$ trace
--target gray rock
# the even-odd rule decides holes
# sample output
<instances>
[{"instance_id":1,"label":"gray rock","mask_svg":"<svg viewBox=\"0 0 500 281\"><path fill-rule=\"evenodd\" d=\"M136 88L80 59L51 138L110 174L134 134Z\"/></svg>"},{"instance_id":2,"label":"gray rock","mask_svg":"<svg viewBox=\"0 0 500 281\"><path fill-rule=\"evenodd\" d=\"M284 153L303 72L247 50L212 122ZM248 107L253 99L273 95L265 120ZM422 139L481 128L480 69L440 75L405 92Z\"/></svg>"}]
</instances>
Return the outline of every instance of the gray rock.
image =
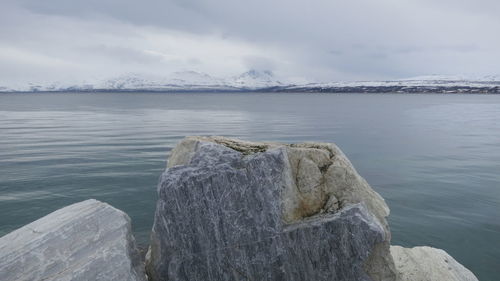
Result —
<instances>
[{"instance_id":1,"label":"gray rock","mask_svg":"<svg viewBox=\"0 0 500 281\"><path fill-rule=\"evenodd\" d=\"M94 200L87 200L58 210L40 219L10 233L0 238L0 280L4 281L37 280L58 280L62 281L79 280L109 280L132 281L145 280L143 265L137 249L131 231L130 219L126 214L104 203Z\"/></svg>"},{"instance_id":2,"label":"gray rock","mask_svg":"<svg viewBox=\"0 0 500 281\"><path fill-rule=\"evenodd\" d=\"M478 281L474 274L442 250L424 246L424 247L405 248L398 246L391 246L390 250L395 262L396 268L399 273L401 281Z\"/></svg>"},{"instance_id":3,"label":"gray rock","mask_svg":"<svg viewBox=\"0 0 500 281\"><path fill-rule=\"evenodd\" d=\"M395 280L397 276L389 249L390 233L386 218L390 211L383 199L361 178L341 151L334 144L312 143L289 145L274 143L252 143L218 137L190 137L182 141L172 152L167 169L161 178L158 188L159 197L152 234L152 241L147 263L147 272L153 280Z\"/></svg>"}]
</instances>

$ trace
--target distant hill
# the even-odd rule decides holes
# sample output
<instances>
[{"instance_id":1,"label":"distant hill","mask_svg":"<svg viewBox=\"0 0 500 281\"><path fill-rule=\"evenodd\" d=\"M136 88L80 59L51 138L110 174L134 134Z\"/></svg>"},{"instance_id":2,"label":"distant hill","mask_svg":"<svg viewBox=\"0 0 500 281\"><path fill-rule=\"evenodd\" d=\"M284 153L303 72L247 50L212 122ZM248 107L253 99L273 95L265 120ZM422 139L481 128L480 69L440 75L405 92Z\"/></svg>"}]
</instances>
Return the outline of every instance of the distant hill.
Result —
<instances>
[{"instance_id":1,"label":"distant hill","mask_svg":"<svg viewBox=\"0 0 500 281\"><path fill-rule=\"evenodd\" d=\"M28 83L30 84L12 86L0 85L0 92L81 92L120 91L128 92L133 91L176 92L232 91L279 92L313 92L336 93L500 93L500 76L469 77L457 76L445 76L435 75L396 80L316 83L295 84L279 81L271 71L264 71L250 70L237 76L226 78L217 78L204 73L192 71L176 72L166 76L159 76L136 74L130 74L95 82L70 83L66 82L42 84Z\"/></svg>"}]
</instances>

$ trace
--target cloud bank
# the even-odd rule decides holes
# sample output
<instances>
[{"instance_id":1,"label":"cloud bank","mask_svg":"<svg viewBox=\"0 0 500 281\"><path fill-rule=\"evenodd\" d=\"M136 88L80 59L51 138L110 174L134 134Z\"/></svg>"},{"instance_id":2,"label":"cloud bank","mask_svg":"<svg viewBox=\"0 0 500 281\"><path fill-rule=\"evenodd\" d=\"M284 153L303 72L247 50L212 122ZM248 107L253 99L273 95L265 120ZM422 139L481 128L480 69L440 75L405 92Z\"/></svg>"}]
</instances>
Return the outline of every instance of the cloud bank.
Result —
<instances>
[{"instance_id":1,"label":"cloud bank","mask_svg":"<svg viewBox=\"0 0 500 281\"><path fill-rule=\"evenodd\" d=\"M121 0L3 0L0 15L0 83L24 83L37 81L88 80L134 73L161 75L179 71L193 70L219 76L231 76L252 69L273 71L278 77L301 78L318 81L392 79L431 74L464 74L483 75L500 73L500 38L497 34L500 29L500 2L489 0L377 0L328 0L266 0L243 1L237 0L153 0L143 1Z\"/></svg>"}]
</instances>

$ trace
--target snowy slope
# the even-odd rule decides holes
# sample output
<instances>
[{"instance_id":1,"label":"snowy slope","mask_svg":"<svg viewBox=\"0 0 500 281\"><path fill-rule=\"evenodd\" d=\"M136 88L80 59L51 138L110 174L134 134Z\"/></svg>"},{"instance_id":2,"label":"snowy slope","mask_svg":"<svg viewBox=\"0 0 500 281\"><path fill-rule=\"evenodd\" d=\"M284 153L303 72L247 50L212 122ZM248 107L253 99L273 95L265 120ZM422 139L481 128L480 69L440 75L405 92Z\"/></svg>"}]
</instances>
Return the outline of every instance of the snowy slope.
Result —
<instances>
[{"instance_id":1,"label":"snowy slope","mask_svg":"<svg viewBox=\"0 0 500 281\"><path fill-rule=\"evenodd\" d=\"M246 72L227 81L227 84L239 88L254 89L274 87L279 86L283 86L283 83L276 79L271 71L261 71L251 70Z\"/></svg>"},{"instance_id":2,"label":"snowy slope","mask_svg":"<svg viewBox=\"0 0 500 281\"><path fill-rule=\"evenodd\" d=\"M462 81L468 81L483 82L500 81L500 75L473 76L469 75L428 75L424 76L420 76L404 79L399 79L402 81L457 81L455 82Z\"/></svg>"},{"instance_id":3,"label":"snowy slope","mask_svg":"<svg viewBox=\"0 0 500 281\"><path fill-rule=\"evenodd\" d=\"M479 87L496 87L500 86L500 76L493 75L477 77L431 75L429 76L422 76L404 79L381 81L347 81L323 83L308 83L310 84L292 86L287 88L336 88L353 87L351 88L360 87Z\"/></svg>"},{"instance_id":4,"label":"snowy slope","mask_svg":"<svg viewBox=\"0 0 500 281\"><path fill-rule=\"evenodd\" d=\"M193 71L188 71L184 72L176 72L164 77L163 76L159 76L132 74L124 75L103 81L94 85L94 89L115 90L173 90L207 88L219 87L224 88L226 84L221 79L212 77L206 74Z\"/></svg>"},{"instance_id":5,"label":"snowy slope","mask_svg":"<svg viewBox=\"0 0 500 281\"><path fill-rule=\"evenodd\" d=\"M282 82L275 77L271 71L261 71L251 70L240 75L227 78L214 77L207 74L193 71L176 72L165 76L157 75L128 74L109 79L77 82L70 81L47 83L36 83L5 85L0 82L0 92L7 92L64 91L243 91L254 90L271 91L336 92L340 92L344 90L348 92L472 92L500 92L500 76L496 75L477 77L455 76L443 76L435 75L415 77L406 79L382 81L357 81L321 83L312 83L295 85Z\"/></svg>"},{"instance_id":6,"label":"snowy slope","mask_svg":"<svg viewBox=\"0 0 500 281\"><path fill-rule=\"evenodd\" d=\"M82 90L86 91L93 90L116 90L120 91L147 90L157 91L194 90L251 90L282 85L273 75L270 71L259 71L251 70L240 75L224 79L211 76L207 74L193 71L175 72L165 76L155 75L131 74L123 75L109 79L91 82L72 83L68 82L40 83L30 83L22 85L0 85L0 91L65 91L69 90L74 91Z\"/></svg>"}]
</instances>

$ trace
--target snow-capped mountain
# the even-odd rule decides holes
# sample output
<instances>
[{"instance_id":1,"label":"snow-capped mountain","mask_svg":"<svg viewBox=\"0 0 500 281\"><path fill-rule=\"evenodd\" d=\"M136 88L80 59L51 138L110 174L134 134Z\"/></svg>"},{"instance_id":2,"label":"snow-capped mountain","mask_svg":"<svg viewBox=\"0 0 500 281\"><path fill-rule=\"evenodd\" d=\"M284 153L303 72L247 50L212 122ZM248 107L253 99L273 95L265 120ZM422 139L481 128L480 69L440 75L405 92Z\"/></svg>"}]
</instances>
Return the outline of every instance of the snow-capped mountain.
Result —
<instances>
[{"instance_id":1,"label":"snow-capped mountain","mask_svg":"<svg viewBox=\"0 0 500 281\"><path fill-rule=\"evenodd\" d=\"M217 85L224 85L224 80L216 77L213 77L207 74L193 71L185 71L183 72L173 72L169 77L171 85L212 85L210 86Z\"/></svg>"},{"instance_id":2,"label":"snow-capped mountain","mask_svg":"<svg viewBox=\"0 0 500 281\"><path fill-rule=\"evenodd\" d=\"M430 75L397 80L377 81L351 81L343 82L313 83L284 87L281 91L294 92L322 92L345 93L500 93L500 76L488 76L468 78L464 76L446 76Z\"/></svg>"},{"instance_id":3,"label":"snow-capped mountain","mask_svg":"<svg viewBox=\"0 0 500 281\"><path fill-rule=\"evenodd\" d=\"M24 85L0 86L0 91L6 92L10 91L14 92L19 91L25 92L46 91L96 91L100 90L111 91L132 91L136 90L159 91L188 91L219 90L231 91L232 90L251 90L284 85L269 71L261 71L251 70L240 75L227 78L220 78L211 76L207 74L194 71L175 72L165 76L155 75L133 74L128 74L108 79L101 80L97 80L93 82L84 81L79 83L72 82L52 83L31 83Z\"/></svg>"},{"instance_id":4,"label":"snow-capped mountain","mask_svg":"<svg viewBox=\"0 0 500 281\"><path fill-rule=\"evenodd\" d=\"M164 89L168 90L179 89L192 89L210 87L224 87L225 83L222 79L216 78L206 74L193 71L186 71L184 72L176 72L166 76L159 76L135 74L124 75L114 78L102 81L94 86L94 89L121 90L159 90Z\"/></svg>"},{"instance_id":5,"label":"snow-capped mountain","mask_svg":"<svg viewBox=\"0 0 500 281\"><path fill-rule=\"evenodd\" d=\"M103 80L76 82L67 81L60 83L33 83L17 85L0 85L0 92L25 92L48 91L166 91L263 91L288 92L333 92L337 93L346 92L358 93L367 92L374 93L393 92L416 93L500 93L500 76L494 75L477 77L430 75L397 80L377 81L358 81L292 84L283 82L276 78L271 71L263 71L251 70L242 74L227 78L214 77L207 74L193 71L176 72L165 76L157 75L129 74Z\"/></svg>"},{"instance_id":6,"label":"snow-capped mountain","mask_svg":"<svg viewBox=\"0 0 500 281\"><path fill-rule=\"evenodd\" d=\"M263 71L251 70L238 76L234 77L228 82L235 87L253 89L274 87L283 86L283 83L276 79L271 71Z\"/></svg>"}]
</instances>

